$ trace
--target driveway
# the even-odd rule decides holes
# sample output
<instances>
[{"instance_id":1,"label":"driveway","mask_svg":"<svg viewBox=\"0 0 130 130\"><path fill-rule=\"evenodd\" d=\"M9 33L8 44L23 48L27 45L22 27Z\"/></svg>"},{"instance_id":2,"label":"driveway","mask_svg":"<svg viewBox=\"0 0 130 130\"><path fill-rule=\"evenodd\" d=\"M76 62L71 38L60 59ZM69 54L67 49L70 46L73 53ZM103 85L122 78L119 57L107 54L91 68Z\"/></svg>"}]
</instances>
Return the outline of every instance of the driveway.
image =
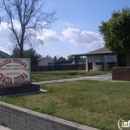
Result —
<instances>
[{"instance_id":1,"label":"driveway","mask_svg":"<svg viewBox=\"0 0 130 130\"><path fill-rule=\"evenodd\" d=\"M63 82L75 81L84 80L92 80L105 81L112 81L112 74L110 73L111 74L106 74L93 76L89 76L76 78L63 79L57 80L45 81L37 82L33 82L33 84L37 84L37 85L49 83Z\"/></svg>"}]
</instances>

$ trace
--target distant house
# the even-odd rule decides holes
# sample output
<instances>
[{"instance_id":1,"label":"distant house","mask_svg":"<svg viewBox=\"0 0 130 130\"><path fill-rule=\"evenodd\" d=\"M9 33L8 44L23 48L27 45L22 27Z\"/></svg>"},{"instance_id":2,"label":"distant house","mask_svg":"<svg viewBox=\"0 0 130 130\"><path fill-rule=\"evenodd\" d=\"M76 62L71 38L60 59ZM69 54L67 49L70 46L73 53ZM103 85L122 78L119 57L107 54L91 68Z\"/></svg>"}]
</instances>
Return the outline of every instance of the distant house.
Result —
<instances>
[{"instance_id":1,"label":"distant house","mask_svg":"<svg viewBox=\"0 0 130 130\"><path fill-rule=\"evenodd\" d=\"M50 57L42 57L44 58L40 58L37 63L37 64L31 67L32 71L50 71L65 70L75 70L75 64L71 63L74 61L62 60L55 60L54 58ZM84 69L85 69L85 64L81 64L83 63L79 64L79 68Z\"/></svg>"},{"instance_id":2,"label":"distant house","mask_svg":"<svg viewBox=\"0 0 130 130\"><path fill-rule=\"evenodd\" d=\"M54 61L54 59L50 57L43 57L39 59L38 59L36 63L33 63L32 67L31 65L31 70L34 71L48 71L49 69L50 62L51 63L55 62Z\"/></svg>"},{"instance_id":3,"label":"distant house","mask_svg":"<svg viewBox=\"0 0 130 130\"><path fill-rule=\"evenodd\" d=\"M8 54L2 51L0 51L0 58L9 58L12 57Z\"/></svg>"},{"instance_id":4,"label":"distant house","mask_svg":"<svg viewBox=\"0 0 130 130\"><path fill-rule=\"evenodd\" d=\"M48 66L48 64L53 63L54 63L54 59L50 57L43 57L42 59L41 57L38 61L38 66Z\"/></svg>"}]
</instances>

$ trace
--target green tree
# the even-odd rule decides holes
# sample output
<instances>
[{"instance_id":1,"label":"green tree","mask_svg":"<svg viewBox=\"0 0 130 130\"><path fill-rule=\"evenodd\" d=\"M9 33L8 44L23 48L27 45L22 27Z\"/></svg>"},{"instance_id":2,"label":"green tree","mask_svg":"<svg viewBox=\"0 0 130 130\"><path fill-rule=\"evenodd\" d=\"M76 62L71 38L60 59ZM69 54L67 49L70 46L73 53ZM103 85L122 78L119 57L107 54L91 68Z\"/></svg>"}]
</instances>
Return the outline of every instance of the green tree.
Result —
<instances>
[{"instance_id":1,"label":"green tree","mask_svg":"<svg viewBox=\"0 0 130 130\"><path fill-rule=\"evenodd\" d=\"M54 55L54 60L57 61L57 57L55 56Z\"/></svg>"},{"instance_id":2,"label":"green tree","mask_svg":"<svg viewBox=\"0 0 130 130\"><path fill-rule=\"evenodd\" d=\"M25 50L23 51L25 59L26 58L31 58L31 62L35 62L36 61L40 58L41 58L41 55L37 53L36 52L32 47L31 49L27 50ZM14 49L11 56L15 58L18 58L19 56L20 49L16 47L15 49L14 47Z\"/></svg>"},{"instance_id":3,"label":"green tree","mask_svg":"<svg viewBox=\"0 0 130 130\"><path fill-rule=\"evenodd\" d=\"M8 22L9 29L10 29L12 33L12 37L10 37L14 40L14 44L16 44L20 49L20 57L23 57L23 51L25 42L26 43L30 43L30 44L34 43L38 43L38 40L40 43L44 43L40 40L36 39L36 30L42 30L43 28L47 28L51 27L52 23L56 20L54 17L54 16L56 12L55 10L50 13L46 12L44 12L44 1L42 0L1 0L0 3L0 5L1 13L4 14L4 19L7 23ZM18 23L19 25L19 27L18 28Z\"/></svg>"},{"instance_id":4,"label":"green tree","mask_svg":"<svg viewBox=\"0 0 130 130\"><path fill-rule=\"evenodd\" d=\"M67 60L72 60L72 61L76 59L71 55L69 55L68 57L67 55Z\"/></svg>"},{"instance_id":5,"label":"green tree","mask_svg":"<svg viewBox=\"0 0 130 130\"><path fill-rule=\"evenodd\" d=\"M61 57L58 58L58 61L66 61L66 58L65 58L61 56Z\"/></svg>"},{"instance_id":6,"label":"green tree","mask_svg":"<svg viewBox=\"0 0 130 130\"><path fill-rule=\"evenodd\" d=\"M101 26L99 26L99 30L103 36L105 41L105 46L109 49L115 52L119 53L123 52L130 53L130 8L126 8L128 7L124 8L123 7L122 11L117 11L117 12L115 11L113 12L111 18L106 22L103 21L101 24Z\"/></svg>"},{"instance_id":7,"label":"green tree","mask_svg":"<svg viewBox=\"0 0 130 130\"><path fill-rule=\"evenodd\" d=\"M12 52L11 57L15 58L19 58L19 54L20 50L17 46L16 48L14 48Z\"/></svg>"}]
</instances>

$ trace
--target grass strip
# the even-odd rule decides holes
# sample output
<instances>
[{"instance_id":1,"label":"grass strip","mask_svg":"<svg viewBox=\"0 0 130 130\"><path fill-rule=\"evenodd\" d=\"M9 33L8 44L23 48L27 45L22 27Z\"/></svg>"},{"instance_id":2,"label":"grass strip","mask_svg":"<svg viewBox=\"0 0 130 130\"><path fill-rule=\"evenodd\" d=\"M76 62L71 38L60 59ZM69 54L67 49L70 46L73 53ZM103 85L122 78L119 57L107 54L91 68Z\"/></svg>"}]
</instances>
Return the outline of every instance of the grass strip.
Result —
<instances>
[{"instance_id":1,"label":"grass strip","mask_svg":"<svg viewBox=\"0 0 130 130\"><path fill-rule=\"evenodd\" d=\"M127 121L130 120L130 100L129 102L130 96L130 82L111 82L91 81L79 81L75 82L71 82L59 83L47 84L41 85L41 88L46 89L51 91L48 93L37 94L31 95L27 95L18 97L8 98L4 98L0 99L2 101L19 106L43 113L47 114L82 124L98 128L102 130L114 130L118 129L117 125L118 119L122 118Z\"/></svg>"}]
</instances>

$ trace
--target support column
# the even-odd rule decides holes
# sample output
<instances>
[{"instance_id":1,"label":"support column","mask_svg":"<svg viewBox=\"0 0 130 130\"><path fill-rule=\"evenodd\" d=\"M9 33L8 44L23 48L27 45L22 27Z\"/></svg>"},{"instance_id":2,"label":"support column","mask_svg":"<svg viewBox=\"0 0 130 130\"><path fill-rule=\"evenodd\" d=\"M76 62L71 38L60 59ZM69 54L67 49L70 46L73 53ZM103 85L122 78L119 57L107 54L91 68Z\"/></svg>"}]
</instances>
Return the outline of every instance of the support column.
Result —
<instances>
[{"instance_id":1,"label":"support column","mask_svg":"<svg viewBox=\"0 0 130 130\"><path fill-rule=\"evenodd\" d=\"M75 56L75 60L76 70L76 72L78 68L77 63L77 56Z\"/></svg>"},{"instance_id":2,"label":"support column","mask_svg":"<svg viewBox=\"0 0 130 130\"><path fill-rule=\"evenodd\" d=\"M88 56L86 56L86 71L90 71L88 69Z\"/></svg>"}]
</instances>

